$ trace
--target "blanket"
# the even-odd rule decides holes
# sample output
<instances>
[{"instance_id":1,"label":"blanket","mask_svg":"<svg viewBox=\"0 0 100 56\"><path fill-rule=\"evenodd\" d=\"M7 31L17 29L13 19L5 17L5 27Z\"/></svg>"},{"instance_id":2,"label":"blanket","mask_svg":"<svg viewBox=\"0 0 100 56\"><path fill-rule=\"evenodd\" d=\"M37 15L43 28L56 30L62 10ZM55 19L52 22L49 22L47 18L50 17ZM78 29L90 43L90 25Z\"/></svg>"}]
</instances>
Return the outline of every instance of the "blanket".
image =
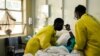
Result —
<instances>
[{"instance_id":1,"label":"blanket","mask_svg":"<svg viewBox=\"0 0 100 56\"><path fill-rule=\"evenodd\" d=\"M54 46L50 47L45 50L40 50L34 55L37 56L81 56L79 53L75 52L69 53L67 49L63 46L58 47Z\"/></svg>"}]
</instances>

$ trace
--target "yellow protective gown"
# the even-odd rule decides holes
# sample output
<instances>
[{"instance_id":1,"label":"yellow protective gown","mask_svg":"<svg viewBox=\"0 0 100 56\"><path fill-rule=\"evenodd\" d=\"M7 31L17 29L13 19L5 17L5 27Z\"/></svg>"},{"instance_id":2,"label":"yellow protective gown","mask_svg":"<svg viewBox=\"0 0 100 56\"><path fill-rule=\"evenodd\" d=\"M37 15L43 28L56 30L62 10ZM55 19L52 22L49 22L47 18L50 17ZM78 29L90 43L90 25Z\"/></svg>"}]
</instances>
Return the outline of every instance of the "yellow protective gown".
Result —
<instances>
[{"instance_id":1,"label":"yellow protective gown","mask_svg":"<svg viewBox=\"0 0 100 56\"><path fill-rule=\"evenodd\" d=\"M53 26L50 25L45 27L41 30L40 31L39 33L38 33L33 37L29 40L26 46L24 54L29 53L30 53L34 56L37 51L41 48L41 49L45 49L45 48L49 47L56 42L55 39L55 31ZM55 41L53 42L50 41Z\"/></svg>"},{"instance_id":2,"label":"yellow protective gown","mask_svg":"<svg viewBox=\"0 0 100 56\"><path fill-rule=\"evenodd\" d=\"M85 14L83 15L82 16L78 21L75 26L76 42L75 49L80 51L84 51L82 52L86 55L84 56L100 56L100 23L95 20L96 19L91 16L87 14Z\"/></svg>"}]
</instances>

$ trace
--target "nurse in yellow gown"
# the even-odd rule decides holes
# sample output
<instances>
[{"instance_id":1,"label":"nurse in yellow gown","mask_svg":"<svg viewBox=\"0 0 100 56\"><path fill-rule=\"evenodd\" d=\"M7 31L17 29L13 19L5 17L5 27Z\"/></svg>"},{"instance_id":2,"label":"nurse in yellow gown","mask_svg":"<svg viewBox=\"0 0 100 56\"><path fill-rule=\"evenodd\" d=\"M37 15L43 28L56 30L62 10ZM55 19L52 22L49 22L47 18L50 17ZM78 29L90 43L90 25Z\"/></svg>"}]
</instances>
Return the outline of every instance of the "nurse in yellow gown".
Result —
<instances>
[{"instance_id":1,"label":"nurse in yellow gown","mask_svg":"<svg viewBox=\"0 0 100 56\"><path fill-rule=\"evenodd\" d=\"M84 53L85 56L100 56L100 24L96 19L91 16L87 14L86 13L86 8L82 5L78 5L75 9L75 15L78 20L78 21L75 26L76 43L75 48L75 49Z\"/></svg>"},{"instance_id":2,"label":"nurse in yellow gown","mask_svg":"<svg viewBox=\"0 0 100 56\"><path fill-rule=\"evenodd\" d=\"M55 36L57 29L58 31L62 30L64 22L61 18L56 18L54 22L54 25L53 26L51 25L46 26L42 29L34 36L29 40L26 46L24 54L30 53L31 54L34 56L36 52L40 49L44 49L49 47L55 44L56 40L55 42Z\"/></svg>"}]
</instances>

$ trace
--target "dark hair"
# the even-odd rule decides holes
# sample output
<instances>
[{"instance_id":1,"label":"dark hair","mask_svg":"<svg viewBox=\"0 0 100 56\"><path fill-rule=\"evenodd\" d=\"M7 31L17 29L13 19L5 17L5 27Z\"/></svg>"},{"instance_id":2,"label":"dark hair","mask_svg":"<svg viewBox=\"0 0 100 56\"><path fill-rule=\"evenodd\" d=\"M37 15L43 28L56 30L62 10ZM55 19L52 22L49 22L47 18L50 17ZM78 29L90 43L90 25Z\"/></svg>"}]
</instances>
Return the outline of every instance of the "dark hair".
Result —
<instances>
[{"instance_id":1,"label":"dark hair","mask_svg":"<svg viewBox=\"0 0 100 56\"><path fill-rule=\"evenodd\" d=\"M81 5L79 5L75 8L75 12L81 13L85 13L86 11L86 10L85 6Z\"/></svg>"},{"instance_id":2,"label":"dark hair","mask_svg":"<svg viewBox=\"0 0 100 56\"><path fill-rule=\"evenodd\" d=\"M63 27L64 22L62 18L56 18L54 21L54 29L60 31Z\"/></svg>"},{"instance_id":3,"label":"dark hair","mask_svg":"<svg viewBox=\"0 0 100 56\"><path fill-rule=\"evenodd\" d=\"M64 23L63 19L61 18L57 18L54 20L54 24L57 23Z\"/></svg>"}]
</instances>

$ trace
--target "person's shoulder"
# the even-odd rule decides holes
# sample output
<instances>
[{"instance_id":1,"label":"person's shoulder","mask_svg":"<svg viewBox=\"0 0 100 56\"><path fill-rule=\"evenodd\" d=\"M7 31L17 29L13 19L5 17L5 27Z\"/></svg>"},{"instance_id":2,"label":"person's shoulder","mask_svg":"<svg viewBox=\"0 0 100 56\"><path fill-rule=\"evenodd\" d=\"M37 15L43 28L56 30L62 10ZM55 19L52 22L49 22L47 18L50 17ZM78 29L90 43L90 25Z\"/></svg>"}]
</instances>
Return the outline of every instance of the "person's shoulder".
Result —
<instances>
[{"instance_id":1,"label":"person's shoulder","mask_svg":"<svg viewBox=\"0 0 100 56\"><path fill-rule=\"evenodd\" d=\"M82 15L81 19L82 21L85 20L89 19L94 18L93 16L87 13L86 13Z\"/></svg>"},{"instance_id":2,"label":"person's shoulder","mask_svg":"<svg viewBox=\"0 0 100 56\"><path fill-rule=\"evenodd\" d=\"M84 20L83 19L79 19L75 24L75 27L79 26L77 27L81 26L84 26Z\"/></svg>"},{"instance_id":3,"label":"person's shoulder","mask_svg":"<svg viewBox=\"0 0 100 56\"><path fill-rule=\"evenodd\" d=\"M48 29L53 29L54 28L53 25L48 25L44 27Z\"/></svg>"},{"instance_id":4,"label":"person's shoulder","mask_svg":"<svg viewBox=\"0 0 100 56\"><path fill-rule=\"evenodd\" d=\"M77 25L82 23L82 19L78 19L76 23L75 24Z\"/></svg>"},{"instance_id":5,"label":"person's shoulder","mask_svg":"<svg viewBox=\"0 0 100 56\"><path fill-rule=\"evenodd\" d=\"M80 24L85 23L83 22L87 20L86 19L90 16L86 13L82 15L80 19L78 19L78 22L77 20L76 24Z\"/></svg>"},{"instance_id":6,"label":"person's shoulder","mask_svg":"<svg viewBox=\"0 0 100 56\"><path fill-rule=\"evenodd\" d=\"M50 31L54 31L54 26L52 25L48 25L46 26L41 30Z\"/></svg>"}]
</instances>

